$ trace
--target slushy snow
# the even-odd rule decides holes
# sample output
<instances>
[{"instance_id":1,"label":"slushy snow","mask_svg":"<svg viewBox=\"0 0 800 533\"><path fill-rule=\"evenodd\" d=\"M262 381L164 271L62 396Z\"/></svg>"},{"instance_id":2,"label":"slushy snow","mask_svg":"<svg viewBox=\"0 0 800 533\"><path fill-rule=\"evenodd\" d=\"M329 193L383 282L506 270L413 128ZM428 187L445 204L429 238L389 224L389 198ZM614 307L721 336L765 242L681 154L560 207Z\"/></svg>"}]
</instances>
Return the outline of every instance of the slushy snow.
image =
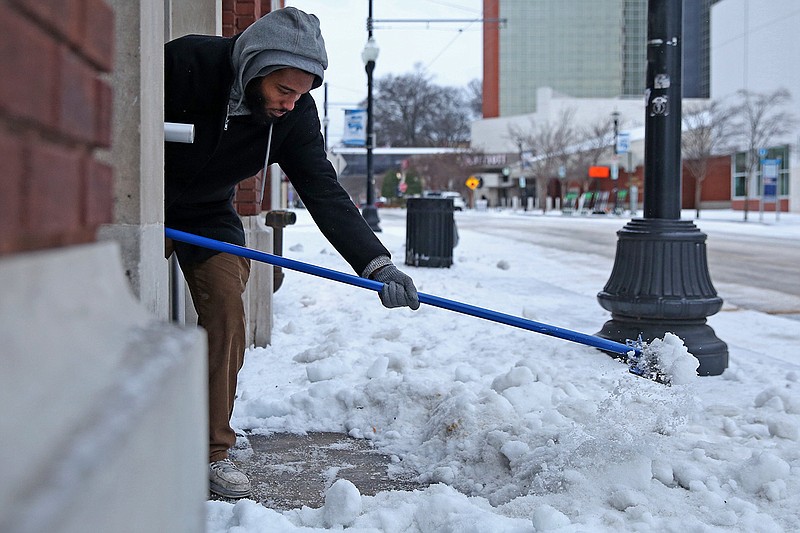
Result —
<instances>
[{"instance_id":1,"label":"slushy snow","mask_svg":"<svg viewBox=\"0 0 800 533\"><path fill-rule=\"evenodd\" d=\"M417 311L383 308L374 292L290 271L275 297L272 345L247 351L232 423L238 428L255 433L333 431L372 441L377 450L393 457L396 472L412 473L424 485L417 491L389 491L365 497L347 480L332 481L323 507L276 511L249 500L207 503L207 531L237 533L342 530L357 532L487 532L746 531L775 532L800 530L800 390L797 345L800 328L796 320L728 307L708 321L730 348L730 366L721 377L696 377L696 360L674 334L651 344L672 387L631 375L625 364L589 347L424 305ZM597 332L609 316L595 300L611 271L613 259L542 247L521 240L472 230L469 223L480 218L480 228L502 223L534 232L542 224L604 224L612 234L628 221L620 218L550 217L498 212L457 212L460 237L451 269L416 268L404 266L405 211L381 210L381 239L393 254L397 265L413 277L420 291L587 333ZM305 211L297 211L298 223L285 230L286 257L350 273L350 269L323 238ZM800 217L781 214L781 228L763 228L766 233L796 244L800 233ZM756 231L755 224L719 220L696 222L714 240L714 231Z\"/></svg>"},{"instance_id":2,"label":"slushy snow","mask_svg":"<svg viewBox=\"0 0 800 533\"><path fill-rule=\"evenodd\" d=\"M668 331L663 338L657 338L647 343L636 342L641 345L641 355L637 356L629 352L629 363L632 373L670 385L682 385L688 383L696 378L700 362L690 353L680 337Z\"/></svg>"}]
</instances>

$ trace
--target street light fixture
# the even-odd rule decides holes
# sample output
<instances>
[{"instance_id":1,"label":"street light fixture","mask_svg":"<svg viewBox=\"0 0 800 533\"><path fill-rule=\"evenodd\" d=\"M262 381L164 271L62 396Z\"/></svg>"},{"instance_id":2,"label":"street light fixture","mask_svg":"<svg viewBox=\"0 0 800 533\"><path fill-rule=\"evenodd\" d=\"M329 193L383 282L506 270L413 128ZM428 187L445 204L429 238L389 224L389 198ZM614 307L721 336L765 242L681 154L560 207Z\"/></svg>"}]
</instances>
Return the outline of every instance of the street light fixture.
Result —
<instances>
[{"instance_id":1,"label":"street light fixture","mask_svg":"<svg viewBox=\"0 0 800 533\"><path fill-rule=\"evenodd\" d=\"M368 88L367 99L366 157L366 202L362 210L362 215L373 231L380 232L379 222L380 222L374 202L373 151L375 142L373 119L373 74L375 63L379 53L379 49L373 37L371 24L372 16L372 3L370 0L368 26L369 36L361 55L367 75Z\"/></svg>"},{"instance_id":2,"label":"street light fixture","mask_svg":"<svg viewBox=\"0 0 800 533\"><path fill-rule=\"evenodd\" d=\"M374 62L376 61L379 54L379 48L374 38L375 37L370 36L367 41L361 55L363 61L366 67L372 61L374 69Z\"/></svg>"}]
</instances>

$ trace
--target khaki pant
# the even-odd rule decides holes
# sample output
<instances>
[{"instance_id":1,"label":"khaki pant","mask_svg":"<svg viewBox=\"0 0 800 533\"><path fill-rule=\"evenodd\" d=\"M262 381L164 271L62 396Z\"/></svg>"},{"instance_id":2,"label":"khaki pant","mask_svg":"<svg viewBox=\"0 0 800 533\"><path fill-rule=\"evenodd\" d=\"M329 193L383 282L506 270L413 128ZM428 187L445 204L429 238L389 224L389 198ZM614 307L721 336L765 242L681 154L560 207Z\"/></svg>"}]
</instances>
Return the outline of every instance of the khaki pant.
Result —
<instances>
[{"instance_id":1,"label":"khaki pant","mask_svg":"<svg viewBox=\"0 0 800 533\"><path fill-rule=\"evenodd\" d=\"M206 330L208 339L209 405L209 461L213 462L226 458L231 447L235 444L236 436L230 425L237 385L237 375L243 364L245 347L245 312L242 297L250 272L250 259L220 252L201 263L180 266L187 282L198 317L198 325ZM169 239L166 244L167 258L172 252L173 242Z\"/></svg>"}]
</instances>

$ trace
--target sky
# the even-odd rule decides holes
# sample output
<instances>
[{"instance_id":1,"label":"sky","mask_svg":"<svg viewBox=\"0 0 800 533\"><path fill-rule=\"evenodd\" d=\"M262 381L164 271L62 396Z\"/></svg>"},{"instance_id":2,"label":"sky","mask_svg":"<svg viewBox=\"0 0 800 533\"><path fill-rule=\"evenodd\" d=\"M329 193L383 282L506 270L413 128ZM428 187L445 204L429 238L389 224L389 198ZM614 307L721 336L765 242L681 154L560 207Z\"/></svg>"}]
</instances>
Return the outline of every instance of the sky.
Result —
<instances>
[{"instance_id":1,"label":"sky","mask_svg":"<svg viewBox=\"0 0 800 533\"><path fill-rule=\"evenodd\" d=\"M384 23L376 21L373 36L380 50L374 73L376 79L388 74L401 75L412 72L418 62L431 76L434 83L444 86L464 87L473 79L482 79L482 24L478 22ZM367 81L361 54L367 39L368 0L286 0L286 4L316 15L320 20L322 34L325 39L329 62L325 77L328 87L329 145L334 145L342 136L344 124L343 115L345 108L356 108L360 102L366 99ZM373 0L373 20L390 19L464 19L473 20L482 18L482 0ZM325 99L323 87L312 91L322 117Z\"/></svg>"},{"instance_id":2,"label":"sky","mask_svg":"<svg viewBox=\"0 0 800 533\"><path fill-rule=\"evenodd\" d=\"M333 431L372 441L378 451L391 456L398 471L414 474L425 487L415 491L388 491L366 497L350 481L329 479L324 507L278 511L248 499L233 503L209 500L206 505L208 533L291 533L348 529L355 533L586 532L787 532L800 530L800 329L797 318L762 313L726 302L721 312L708 318L709 324L729 348L730 366L721 376L691 378L670 387L631 375L626 366L593 348L426 305L417 310L383 308L372 291L290 271L274 298L273 344L247 350L232 421L236 428L251 433ZM535 245L514 237L547 225L600 226L613 233L629 222L625 217L587 217L470 210L455 213L460 235L450 269L404 266L405 211L382 208L380 238L422 292L589 334L596 332L610 316L595 299L609 277L614 261L604 256ZM794 247L800 238L800 215L783 213L778 221L741 223L741 212L705 210L697 224L711 242L735 234L770 237ZM349 267L324 239L305 211L297 210L298 222L284 232L284 256L351 274ZM470 226L516 228L500 238L471 230ZM682 342L671 339L668 350L686 355ZM246 442L239 458L247 471ZM747 287L725 285L726 290L747 291ZM292 465L273 465L279 471Z\"/></svg>"}]
</instances>

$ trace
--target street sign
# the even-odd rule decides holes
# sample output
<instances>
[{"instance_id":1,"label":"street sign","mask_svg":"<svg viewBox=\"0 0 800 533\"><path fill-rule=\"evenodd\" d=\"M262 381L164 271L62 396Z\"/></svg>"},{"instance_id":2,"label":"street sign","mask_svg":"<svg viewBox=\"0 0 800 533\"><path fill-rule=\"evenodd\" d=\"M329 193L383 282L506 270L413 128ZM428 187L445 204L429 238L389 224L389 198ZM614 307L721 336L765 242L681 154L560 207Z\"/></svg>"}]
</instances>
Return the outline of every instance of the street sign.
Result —
<instances>
[{"instance_id":1,"label":"street sign","mask_svg":"<svg viewBox=\"0 0 800 533\"><path fill-rule=\"evenodd\" d=\"M763 196L763 198L777 198L777 190L778 172L780 167L781 161L780 159L765 159L761 161L762 165Z\"/></svg>"},{"instance_id":2,"label":"street sign","mask_svg":"<svg viewBox=\"0 0 800 533\"><path fill-rule=\"evenodd\" d=\"M630 134L627 132L619 132L617 136L616 153L620 154L629 152L630 146Z\"/></svg>"},{"instance_id":3,"label":"street sign","mask_svg":"<svg viewBox=\"0 0 800 533\"><path fill-rule=\"evenodd\" d=\"M588 178L610 178L610 168L606 166L590 166L588 172Z\"/></svg>"},{"instance_id":4,"label":"street sign","mask_svg":"<svg viewBox=\"0 0 800 533\"><path fill-rule=\"evenodd\" d=\"M472 190L474 190L480 187L481 185L481 179L475 176L471 176L465 181L466 186Z\"/></svg>"},{"instance_id":5,"label":"street sign","mask_svg":"<svg viewBox=\"0 0 800 533\"><path fill-rule=\"evenodd\" d=\"M337 176L342 174L346 167L347 167L347 163L344 157L340 154L336 153L328 152L328 159L332 164L336 172Z\"/></svg>"}]
</instances>

